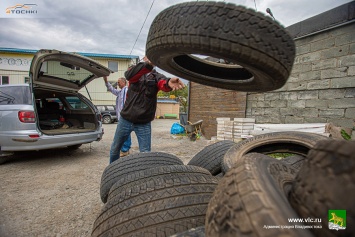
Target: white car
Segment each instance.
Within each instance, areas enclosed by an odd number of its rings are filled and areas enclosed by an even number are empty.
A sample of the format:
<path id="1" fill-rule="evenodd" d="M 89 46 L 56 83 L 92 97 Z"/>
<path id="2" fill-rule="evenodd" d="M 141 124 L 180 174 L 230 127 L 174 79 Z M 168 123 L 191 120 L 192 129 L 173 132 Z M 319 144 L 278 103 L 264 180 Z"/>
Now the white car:
<path id="1" fill-rule="evenodd" d="M 89 58 L 77 54 L 73 54 L 55 50 L 48 50 L 44 49 L 38 51 L 33 58 L 29 73 L 30 77 L 30 84 L 24 84 L 4 85 L 0 86 L 0 162 L 10 155 L 17 151 L 24 151 L 48 149 L 63 147 L 78 148 L 83 144 L 101 140 L 103 135 L 103 131 L 100 113 L 92 102 L 78 92 L 82 88 L 88 83 L 96 78 L 108 76 L 112 71 Z"/>

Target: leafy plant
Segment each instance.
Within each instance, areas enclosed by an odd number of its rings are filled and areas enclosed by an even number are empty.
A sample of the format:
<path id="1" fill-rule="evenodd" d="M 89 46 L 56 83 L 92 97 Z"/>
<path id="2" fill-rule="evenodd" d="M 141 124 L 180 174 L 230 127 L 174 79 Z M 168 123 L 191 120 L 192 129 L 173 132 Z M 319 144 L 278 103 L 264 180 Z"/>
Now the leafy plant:
<path id="1" fill-rule="evenodd" d="M 179 101 L 181 108 L 180 107 L 181 112 L 185 113 L 187 112 L 188 100 L 188 85 L 183 88 L 184 89 L 168 92 L 159 91 L 158 93 L 158 97 L 178 98 L 177 99 L 177 101 Z"/>
<path id="2" fill-rule="evenodd" d="M 350 135 L 343 129 L 341 129 L 341 136 L 346 140 L 351 140 L 351 135 Z"/>

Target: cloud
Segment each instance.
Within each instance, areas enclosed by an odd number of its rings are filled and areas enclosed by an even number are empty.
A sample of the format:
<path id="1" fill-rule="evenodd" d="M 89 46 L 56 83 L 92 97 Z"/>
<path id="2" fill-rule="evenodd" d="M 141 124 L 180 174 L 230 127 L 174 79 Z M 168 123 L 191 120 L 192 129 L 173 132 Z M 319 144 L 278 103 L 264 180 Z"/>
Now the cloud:
<path id="1" fill-rule="evenodd" d="M 120 0 L 103 1 L 99 0 L 75 1 L 64 0 L 60 1 L 34 0 L 45 17 L 36 19 L 12 19 L 0 18 L 0 24 L 7 27 L 0 27 L 0 47 L 7 47 L 31 49 L 52 48 L 67 51 L 120 54 L 127 55 L 131 53 L 140 57 L 144 56 L 146 40 L 150 25 L 157 14 L 168 7 L 186 1 L 182 0 Z M 350 1 L 348 0 L 291 0 L 287 1 L 281 0 L 255 0 L 257 10 L 266 14 L 265 9 L 270 7 L 276 19 L 283 25 L 288 26 Z M 229 2 L 255 9 L 254 0 L 235 0 Z M 153 2 L 154 3 L 144 26 L 143 23 Z"/>

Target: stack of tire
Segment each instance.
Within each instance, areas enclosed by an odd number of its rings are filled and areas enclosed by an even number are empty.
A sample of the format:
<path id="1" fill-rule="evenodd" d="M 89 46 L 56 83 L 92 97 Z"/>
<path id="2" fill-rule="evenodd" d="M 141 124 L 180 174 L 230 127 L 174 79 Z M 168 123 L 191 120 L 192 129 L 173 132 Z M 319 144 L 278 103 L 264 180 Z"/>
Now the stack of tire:
<path id="1" fill-rule="evenodd" d="M 104 171 L 102 176 L 100 192 L 102 200 L 105 204 L 95 222 L 93 227 L 92 236 L 168 236 L 200 226 L 204 226 L 207 206 L 218 183 L 218 178 L 212 176 L 208 170 L 200 167 L 189 165 L 184 165 L 180 158 L 170 154 L 161 152 L 142 152 L 144 153 L 133 154 L 122 158 L 110 164 Z"/>
<path id="2" fill-rule="evenodd" d="M 351 236 L 355 233 L 354 226 L 350 226 L 338 233 L 328 229 L 327 209 L 347 209 L 347 222 L 355 223 L 354 191 L 355 185 L 355 143 L 348 141 L 336 141 L 317 134 L 297 132 L 281 132 L 261 135 L 236 143 L 229 141 L 221 141 L 204 148 L 185 165 L 178 157 L 166 153 L 156 152 L 134 154 L 115 161 L 106 168 L 102 176 L 101 185 L 101 199 L 105 204 L 93 227 L 92 236 L 227 236 L 233 237 L 244 236 L 322 236 Z M 262 92 L 274 90 L 283 87 L 291 72 L 295 55 L 295 45 L 292 38 L 282 26 L 263 14 L 229 3 L 206 1 L 184 2 L 168 8 L 156 16 L 149 30 L 146 47 L 146 55 L 158 67 L 172 74 L 193 82 L 224 89 L 249 92 Z M 305 226 L 300 218 L 321 218 L 321 229 L 289 228 L 287 226 Z M 289 153 L 293 156 L 280 160 L 268 156 L 275 153 Z M 207 55 L 220 60 L 217 63 L 202 59 L 195 55 Z M 290 223 L 288 218 L 293 218 L 294 222 Z"/>
<path id="3" fill-rule="evenodd" d="M 341 218 L 335 219 L 343 228 L 346 223 L 354 223 L 355 219 L 355 142 L 351 141 L 330 139 L 321 135 L 309 133 L 295 132 L 279 132 L 260 135 L 244 141 L 237 144 L 227 151 L 222 162 L 223 169 L 226 173 L 219 183 L 210 201 L 206 215 L 205 230 L 205 236 L 318 236 L 352 236 L 355 232 L 355 226 L 349 225 L 340 230 L 329 228 L 328 210 L 346 210 L 346 220 Z M 296 154 L 282 160 L 278 160 L 267 155 L 281 152 Z"/>
<path id="4" fill-rule="evenodd" d="M 351 225 L 342 232 L 328 229 L 328 209 L 347 209 L 347 223 L 353 223 L 355 210 L 354 198 L 355 182 L 355 142 L 342 140 L 334 140 L 318 134 L 299 132 L 279 132 L 259 135 L 238 143 L 226 140 L 206 146 L 185 165 L 179 158 L 171 154 L 159 152 L 139 153 L 122 158 L 108 166 L 102 175 L 101 188 L 101 199 L 105 204 L 93 227 L 92 236 L 237 236 L 339 236 L 350 236 L 355 230 Z M 287 153 L 292 155 L 280 160 L 268 155 L 276 153 Z M 322 228 L 287 228 L 286 226 L 318 225 Z M 322 219 L 321 223 L 305 223 L 298 218 L 317 220 Z M 291 224 L 290 217 L 295 220 Z"/>

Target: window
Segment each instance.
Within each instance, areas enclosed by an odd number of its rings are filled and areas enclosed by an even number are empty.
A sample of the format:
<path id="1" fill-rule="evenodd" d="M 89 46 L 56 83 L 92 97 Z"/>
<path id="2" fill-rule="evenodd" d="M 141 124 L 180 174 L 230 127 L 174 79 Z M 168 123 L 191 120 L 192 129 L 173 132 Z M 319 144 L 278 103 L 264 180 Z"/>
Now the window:
<path id="1" fill-rule="evenodd" d="M 104 106 L 96 106 L 99 111 L 101 112 L 105 111 L 105 110 Z"/>
<path id="2" fill-rule="evenodd" d="M 32 99 L 29 87 L 27 86 L 9 86 L 5 87 L 0 87 L 0 105 L 11 104 L 25 104 L 29 105 L 32 103 Z"/>
<path id="3" fill-rule="evenodd" d="M 9 76 L 0 76 L 1 81 L 0 79 L 0 85 L 10 84 L 9 83 Z"/>
<path id="4" fill-rule="evenodd" d="M 80 98 L 73 96 L 67 96 L 69 97 L 65 97 L 65 98 L 69 103 L 72 108 L 77 109 L 87 109 L 88 107 L 88 105 L 81 100 L 80 99 Z"/>
<path id="5" fill-rule="evenodd" d="M 29 84 L 30 82 L 30 78 L 29 77 L 25 77 L 24 80 L 25 83 Z"/>
<path id="6" fill-rule="evenodd" d="M 114 61 L 108 61 L 108 68 L 113 71 L 116 72 L 118 72 L 118 62 Z"/>
<path id="7" fill-rule="evenodd" d="M 64 109 L 63 103 L 61 102 L 59 98 L 46 98 L 45 101 L 46 99 L 46 104 L 49 102 L 55 102 L 59 104 L 59 109 Z"/>

